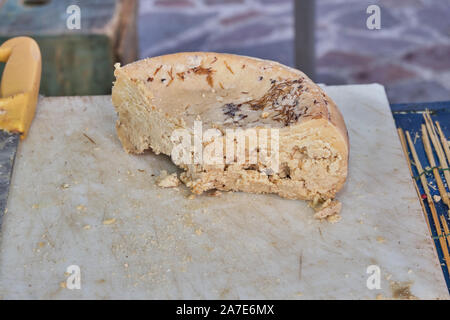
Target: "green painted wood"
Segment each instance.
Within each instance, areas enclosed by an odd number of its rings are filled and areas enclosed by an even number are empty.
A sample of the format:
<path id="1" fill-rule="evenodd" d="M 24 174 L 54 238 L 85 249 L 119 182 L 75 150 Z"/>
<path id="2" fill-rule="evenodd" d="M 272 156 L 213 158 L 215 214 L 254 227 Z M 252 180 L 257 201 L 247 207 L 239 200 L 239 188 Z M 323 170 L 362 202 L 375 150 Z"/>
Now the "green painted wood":
<path id="1" fill-rule="evenodd" d="M 113 66 L 115 62 L 128 63 L 137 59 L 136 16 L 137 2 L 133 0 L 87 0 L 83 1 L 63 0 L 51 0 L 47 3 L 43 0 L 44 4 L 31 6 L 23 4 L 23 0 L 0 0 L 0 44 L 12 37 L 24 35 L 33 37 L 38 43 L 41 49 L 43 60 L 43 68 L 40 92 L 45 95 L 55 96 L 64 95 L 97 95 L 110 93 L 113 79 Z M 81 10 L 81 30 L 71 30 L 67 28 L 66 23 L 69 14 L 66 13 L 67 7 L 74 4 L 78 5 Z"/>

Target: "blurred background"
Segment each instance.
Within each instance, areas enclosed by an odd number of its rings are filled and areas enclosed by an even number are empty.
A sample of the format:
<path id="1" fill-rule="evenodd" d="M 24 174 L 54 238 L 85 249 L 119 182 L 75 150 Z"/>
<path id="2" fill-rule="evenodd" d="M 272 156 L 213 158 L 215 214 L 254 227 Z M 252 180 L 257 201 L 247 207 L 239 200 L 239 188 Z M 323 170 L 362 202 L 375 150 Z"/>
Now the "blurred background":
<path id="1" fill-rule="evenodd" d="M 213 51 L 240 54 L 274 60 L 293 67 L 298 67 L 319 83 L 336 85 L 379 82 L 384 85 L 391 103 L 450 100 L 450 0 L 300 0 L 190 0 L 0 0 L 0 43 L 13 36 L 28 34 L 39 42 L 43 55 L 43 75 L 41 92 L 46 95 L 72 95 L 109 94 L 112 80 L 112 64 L 117 61 L 123 64 L 142 58 L 182 51 Z M 381 10 L 381 30 L 369 30 L 366 25 L 368 5 L 377 4 Z M 78 5 L 81 18 L 81 28 L 70 29 L 66 22 L 78 10 L 70 11 L 69 6 Z"/>
<path id="2" fill-rule="evenodd" d="M 379 82 L 385 86 L 391 103 L 450 100 L 450 0 L 315 0 L 315 7 L 315 81 L 333 85 Z M 138 31 L 140 43 L 140 57 L 145 57 L 180 51 L 190 51 L 194 50 L 228 52 L 275 60 L 290 66 L 295 66 L 294 35 L 294 0 L 140 0 Z M 381 9 L 381 30 L 370 30 L 366 28 L 367 6 L 377 4 Z"/>

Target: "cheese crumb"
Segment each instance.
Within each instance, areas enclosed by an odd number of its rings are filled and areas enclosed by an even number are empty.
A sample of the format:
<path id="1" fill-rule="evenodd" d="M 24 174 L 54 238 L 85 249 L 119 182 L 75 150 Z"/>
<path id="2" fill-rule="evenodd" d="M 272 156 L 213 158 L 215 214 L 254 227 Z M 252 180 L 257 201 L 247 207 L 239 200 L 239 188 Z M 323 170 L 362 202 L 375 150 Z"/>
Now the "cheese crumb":
<path id="1" fill-rule="evenodd" d="M 376 238 L 377 242 L 382 243 L 386 242 L 386 239 L 383 237 L 381 236 L 379 236 Z"/>
<path id="2" fill-rule="evenodd" d="M 335 200 L 328 199 L 321 205 L 317 205 L 317 201 L 314 201 L 312 205 L 314 209 L 316 212 L 314 215 L 315 218 L 321 220 L 325 219 L 330 222 L 333 223 L 337 222 L 342 218 L 339 214 L 341 210 L 342 206 L 342 205 L 339 201 Z"/>
<path id="3" fill-rule="evenodd" d="M 222 193 L 218 190 L 215 190 L 209 194 L 211 197 L 217 197 L 221 196 Z"/>
<path id="4" fill-rule="evenodd" d="M 115 218 L 111 218 L 113 219 L 108 219 L 103 221 L 103 224 L 106 225 L 114 224 L 116 220 Z"/>
<path id="5" fill-rule="evenodd" d="M 157 184 L 160 187 L 165 188 L 169 188 L 176 187 L 180 184 L 180 180 L 178 178 L 176 173 L 175 173 L 168 175 L 166 171 L 164 170 L 162 170 L 160 176 L 158 177 Z"/>
<path id="6" fill-rule="evenodd" d="M 434 202 L 436 202 L 436 203 L 440 201 L 441 201 L 441 197 L 438 195 L 433 195 Z"/>
<path id="7" fill-rule="evenodd" d="M 332 223 L 332 224 L 335 223 L 339 222 L 342 218 L 342 216 L 338 214 L 334 214 L 330 216 L 329 216 L 326 218 L 327 222 Z"/>

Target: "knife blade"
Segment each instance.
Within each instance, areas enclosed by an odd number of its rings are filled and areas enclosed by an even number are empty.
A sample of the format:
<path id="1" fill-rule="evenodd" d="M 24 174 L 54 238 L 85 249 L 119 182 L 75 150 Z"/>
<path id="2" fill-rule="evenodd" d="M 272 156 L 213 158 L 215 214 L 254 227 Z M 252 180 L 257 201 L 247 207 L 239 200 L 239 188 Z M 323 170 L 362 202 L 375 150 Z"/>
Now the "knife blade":
<path id="1" fill-rule="evenodd" d="M 20 138 L 19 134 L 9 133 L 3 130 L 0 130 L 0 227 L 2 223 L 3 216 L 6 212 L 9 189 L 16 152 Z"/>
<path id="2" fill-rule="evenodd" d="M 38 96 L 41 74 L 41 55 L 39 47 L 35 41 L 28 37 L 17 37 L 8 40 L 0 46 L 0 62 L 6 62 L 0 85 L 0 228 L 2 223 L 3 217 L 7 209 L 7 203 L 14 163 L 18 146 L 20 140 L 25 138 L 34 117 Z"/>

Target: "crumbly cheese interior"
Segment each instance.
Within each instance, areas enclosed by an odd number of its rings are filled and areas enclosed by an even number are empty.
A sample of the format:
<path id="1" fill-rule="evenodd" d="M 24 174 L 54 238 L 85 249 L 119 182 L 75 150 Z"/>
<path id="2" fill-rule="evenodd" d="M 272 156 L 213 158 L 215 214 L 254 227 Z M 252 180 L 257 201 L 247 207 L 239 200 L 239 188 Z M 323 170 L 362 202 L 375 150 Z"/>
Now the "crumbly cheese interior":
<path id="1" fill-rule="evenodd" d="M 203 131 L 215 127 L 221 134 L 213 139 L 222 139 L 225 146 L 226 129 L 254 130 L 259 136 L 262 129 L 279 129 L 279 171 L 268 170 L 267 163 L 240 163 L 226 162 L 219 164 L 177 164 L 185 170 L 180 179 L 196 194 L 212 189 L 258 193 L 276 193 L 285 198 L 311 200 L 317 203 L 334 198 L 347 176 L 348 147 L 342 133 L 327 117 L 329 99 L 320 89 L 302 74 L 275 70 L 271 64 L 266 72 L 260 64 L 247 72 L 254 79 L 238 82 L 248 74 L 238 75 L 245 67 L 252 68 L 251 63 L 237 65 L 235 61 L 222 60 L 211 56 L 192 63 L 178 64 L 150 63 L 146 72 L 117 67 L 116 80 L 113 90 L 113 103 L 118 113 L 117 132 L 126 151 L 133 153 L 141 153 L 147 149 L 170 155 L 174 146 L 170 138 L 175 129 L 185 129 L 193 135 L 194 121 L 202 121 Z M 246 155 L 261 153 L 260 147 L 245 144 Z M 210 144 L 212 140 L 203 142 L 203 147 Z M 216 77 L 219 72 L 227 76 Z"/>

